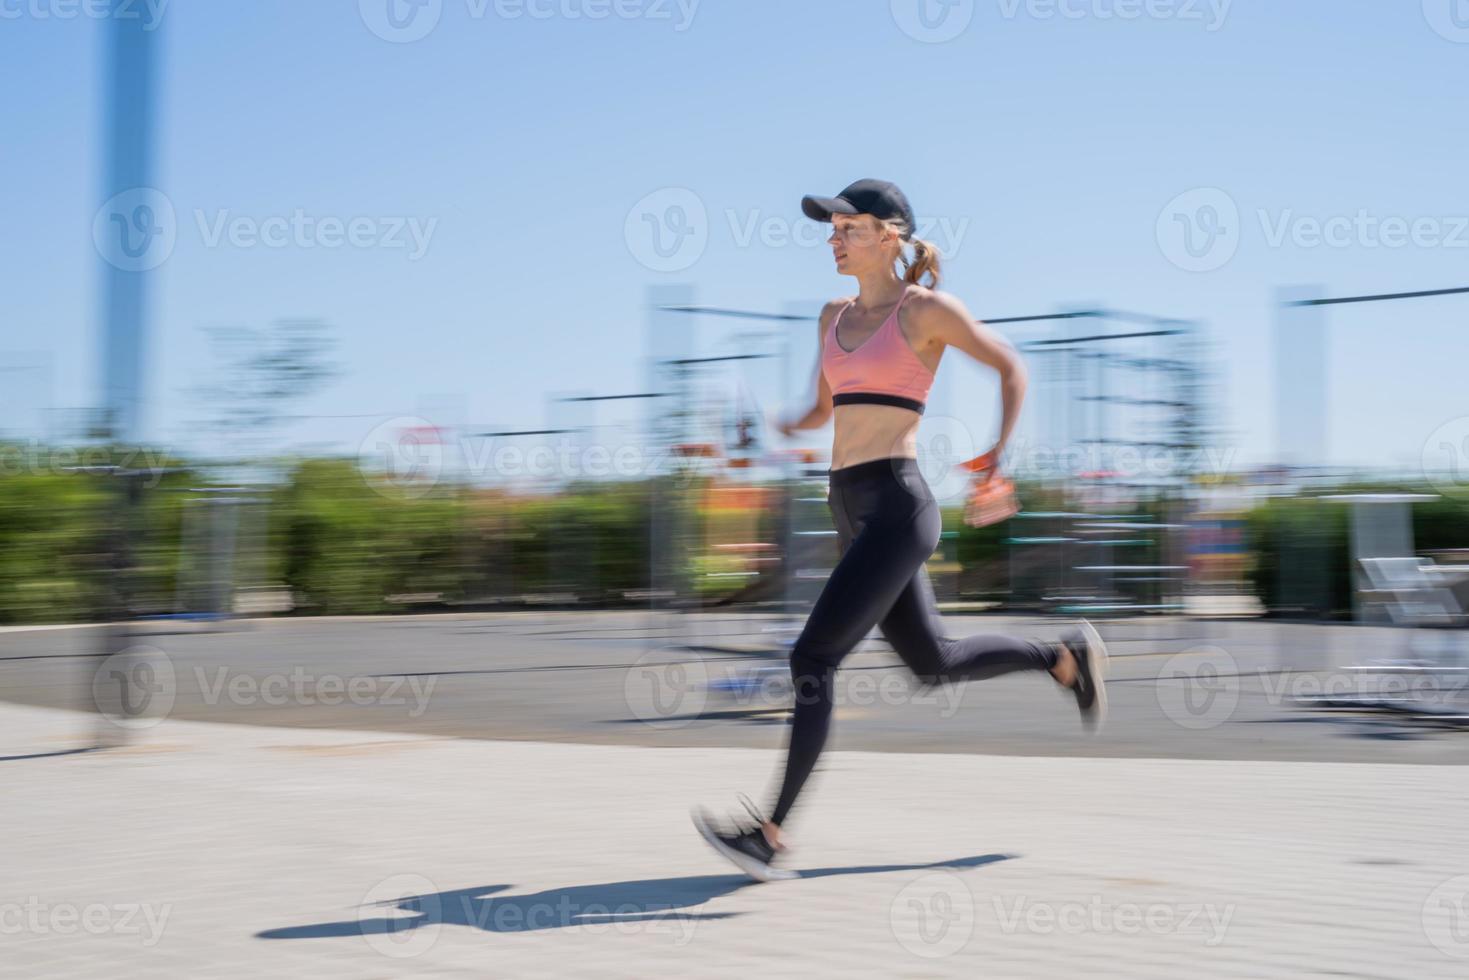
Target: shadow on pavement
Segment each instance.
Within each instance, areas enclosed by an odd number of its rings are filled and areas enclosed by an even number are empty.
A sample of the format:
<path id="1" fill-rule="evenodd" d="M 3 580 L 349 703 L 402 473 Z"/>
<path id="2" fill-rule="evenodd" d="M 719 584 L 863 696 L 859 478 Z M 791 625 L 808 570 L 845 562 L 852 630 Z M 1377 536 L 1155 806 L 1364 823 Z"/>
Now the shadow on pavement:
<path id="1" fill-rule="evenodd" d="M 0 756 L 0 762 L 27 760 L 81 754 L 100 750 L 95 746 L 77 748 L 19 755 Z"/>
<path id="2" fill-rule="evenodd" d="M 551 890 L 521 895 L 494 896 L 511 885 L 489 885 L 407 897 L 364 907 L 357 919 L 265 930 L 255 935 L 262 939 L 306 939 L 389 934 L 438 925 L 459 925 L 497 933 L 526 932 L 580 926 L 660 921 L 701 921 L 733 917 L 739 913 L 679 912 L 759 883 L 742 875 L 727 874 L 621 881 Z M 800 879 L 846 875 L 973 868 L 1009 859 L 1015 855 L 991 854 L 925 864 L 873 865 L 801 870 Z M 376 916 L 370 910 L 388 908 L 416 914 L 412 917 Z"/>

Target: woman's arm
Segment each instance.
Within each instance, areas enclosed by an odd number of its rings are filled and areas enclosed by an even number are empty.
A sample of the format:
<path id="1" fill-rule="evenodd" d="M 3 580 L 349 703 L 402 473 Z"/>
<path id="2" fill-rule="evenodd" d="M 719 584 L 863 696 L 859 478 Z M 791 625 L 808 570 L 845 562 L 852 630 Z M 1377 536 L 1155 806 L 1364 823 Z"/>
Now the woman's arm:
<path id="1" fill-rule="evenodd" d="M 1015 427 L 1028 385 L 1028 374 L 1018 352 L 1000 335 L 974 318 L 961 301 L 952 295 L 936 292 L 928 292 L 911 305 L 911 313 L 920 336 L 954 347 L 995 370 L 1000 376 L 1002 411 L 999 435 L 994 446 L 989 452 L 997 462 Z"/>
<path id="2" fill-rule="evenodd" d="M 814 384 L 816 389 L 815 404 L 806 412 L 794 420 L 780 423 L 779 430 L 788 437 L 796 430 L 820 428 L 830 419 L 834 409 L 831 392 L 822 370 L 822 347 L 827 329 L 836 311 L 846 304 L 847 300 L 839 299 L 827 303 L 818 318 L 818 342 Z"/>

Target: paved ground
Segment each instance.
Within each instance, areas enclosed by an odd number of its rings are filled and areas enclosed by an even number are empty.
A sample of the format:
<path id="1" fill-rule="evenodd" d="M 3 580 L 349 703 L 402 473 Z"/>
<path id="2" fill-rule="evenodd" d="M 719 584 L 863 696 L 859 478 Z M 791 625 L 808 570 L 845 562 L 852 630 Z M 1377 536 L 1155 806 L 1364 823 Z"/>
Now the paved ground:
<path id="1" fill-rule="evenodd" d="M 1469 850 L 1462 831 L 1469 784 L 1464 768 L 1440 766 L 1032 757 L 846 752 L 833 755 L 791 826 L 800 880 L 757 886 L 730 872 L 690 830 L 685 811 L 692 800 L 723 806 L 738 788 L 759 792 L 778 761 L 771 751 L 467 740 L 163 720 L 123 749 L 65 754 L 90 742 L 88 717 L 68 712 L 0 704 L 7 829 L 0 841 L 0 976 L 643 976 L 1106 977 L 1463 977 L 1469 969 Z"/>
<path id="2" fill-rule="evenodd" d="M 175 718 L 284 726 L 346 728 L 465 737 L 672 746 L 778 747 L 785 730 L 784 656 L 773 647 L 781 622 L 770 617 L 718 615 L 653 618 L 639 613 L 523 614 L 249 621 L 204 634 L 150 625 L 144 638 L 158 667 L 152 686 L 168 681 L 168 711 Z M 1465 730 L 1406 724 L 1401 717 L 1301 709 L 1292 698 L 1370 682 L 1347 669 L 1348 664 L 1403 655 L 1409 634 L 1388 629 L 1159 619 L 1099 624 L 1114 650 L 1113 720 L 1104 739 L 1085 738 L 1069 700 L 1042 675 L 1011 676 L 936 692 L 921 692 L 876 637 L 847 661 L 838 681 L 837 747 L 874 751 L 1461 764 L 1467 759 Z M 90 629 L 0 630 L 0 698 L 44 707 L 91 707 L 98 633 Z M 1004 630 L 1054 639 L 1061 624 L 1010 618 L 947 616 L 950 635 Z M 768 683 L 743 691 L 726 691 L 727 681 L 760 677 Z M 1402 686 L 1422 679 L 1399 674 Z"/>

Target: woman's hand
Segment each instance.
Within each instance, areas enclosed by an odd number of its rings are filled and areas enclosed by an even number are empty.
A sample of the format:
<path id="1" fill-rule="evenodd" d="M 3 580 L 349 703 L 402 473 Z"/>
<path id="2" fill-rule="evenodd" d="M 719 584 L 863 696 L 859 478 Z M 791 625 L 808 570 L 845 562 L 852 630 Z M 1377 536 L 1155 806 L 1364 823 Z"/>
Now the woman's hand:
<path id="1" fill-rule="evenodd" d="M 999 474 L 999 450 L 997 448 L 958 465 L 974 475 L 969 494 L 966 500 L 963 519 L 967 525 L 975 527 L 988 526 L 1010 518 L 1019 511 L 1019 505 L 1015 495 L 1013 483 Z"/>

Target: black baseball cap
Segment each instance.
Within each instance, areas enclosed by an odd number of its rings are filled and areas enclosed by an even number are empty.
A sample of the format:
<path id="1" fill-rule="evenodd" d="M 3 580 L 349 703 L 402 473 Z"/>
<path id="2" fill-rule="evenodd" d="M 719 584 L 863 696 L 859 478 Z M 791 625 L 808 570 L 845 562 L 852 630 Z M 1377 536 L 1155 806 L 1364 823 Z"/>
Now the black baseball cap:
<path id="1" fill-rule="evenodd" d="M 802 210 L 806 216 L 817 221 L 830 222 L 833 214 L 869 214 L 881 220 L 900 220 L 905 226 L 902 238 L 910 238 L 916 226 L 914 215 L 907 198 L 894 183 L 875 179 L 862 179 L 851 184 L 834 197 L 805 196 L 802 200 Z"/>

